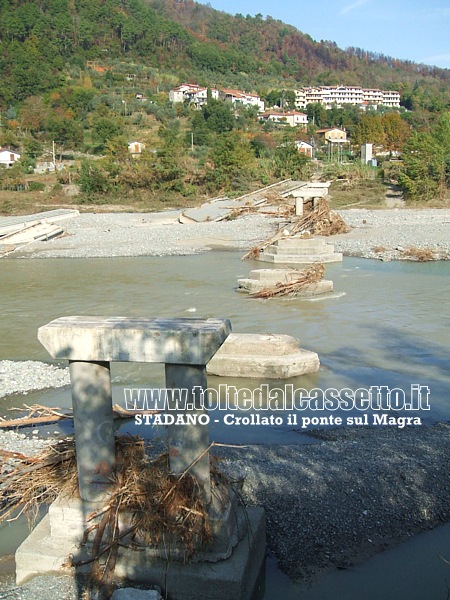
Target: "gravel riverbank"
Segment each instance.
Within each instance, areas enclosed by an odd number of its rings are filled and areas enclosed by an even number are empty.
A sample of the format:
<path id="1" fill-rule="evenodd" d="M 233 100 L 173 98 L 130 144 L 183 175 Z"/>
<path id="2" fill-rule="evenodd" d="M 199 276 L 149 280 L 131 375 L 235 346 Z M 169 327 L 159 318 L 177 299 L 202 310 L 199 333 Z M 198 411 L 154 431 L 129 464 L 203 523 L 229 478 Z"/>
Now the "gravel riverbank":
<path id="1" fill-rule="evenodd" d="M 180 255 L 198 253 L 215 247 L 247 249 L 268 238 L 276 231 L 279 222 L 275 219 L 259 215 L 246 216 L 231 221 L 182 224 L 178 222 L 179 210 L 160 213 L 120 213 L 82 214 L 75 218 L 65 221 L 66 235 L 58 239 L 31 243 L 8 254 L 8 258 L 63 258 L 162 255 Z M 450 258 L 450 209 L 397 209 L 377 210 L 351 209 L 338 211 L 352 228 L 351 232 L 327 238 L 330 243 L 334 243 L 336 250 L 348 255 L 387 260 L 404 258 L 403 251 L 411 247 L 431 250 L 437 259 Z"/>
<path id="2" fill-rule="evenodd" d="M 352 229 L 350 233 L 334 236 L 328 239 L 335 244 L 335 249 L 345 255 L 385 260 L 408 259 L 408 249 L 431 250 L 435 259 L 450 259 L 450 209 L 401 209 L 379 210 L 349 209 L 339 212 Z"/>
<path id="3" fill-rule="evenodd" d="M 33 390 L 37 390 L 61 387 L 70 384 L 69 368 L 61 368 L 48 364 L 36 361 L 14 361 L 4 360 L 0 362 L 0 398 L 18 393 L 25 394 Z"/>
<path id="4" fill-rule="evenodd" d="M 268 546 L 277 559 L 280 566 L 295 582 L 309 581 L 330 570 L 348 568 L 419 533 L 448 522 L 450 517 L 450 425 L 437 423 L 434 427 L 419 426 L 400 429 L 393 427 L 351 427 L 315 432 L 321 443 L 296 446 L 250 446 L 240 450 L 226 449 L 224 464 L 233 472 L 245 475 L 244 494 L 249 503 L 265 506 Z"/>

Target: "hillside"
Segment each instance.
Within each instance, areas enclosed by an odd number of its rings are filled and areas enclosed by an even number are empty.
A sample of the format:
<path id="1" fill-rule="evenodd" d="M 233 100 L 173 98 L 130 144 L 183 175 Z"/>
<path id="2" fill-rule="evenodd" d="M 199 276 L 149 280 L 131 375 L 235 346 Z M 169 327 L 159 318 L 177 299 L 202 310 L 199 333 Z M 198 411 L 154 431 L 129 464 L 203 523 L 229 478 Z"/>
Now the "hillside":
<path id="1" fill-rule="evenodd" d="M 12 102 L 60 87 L 73 65 L 82 69 L 88 61 L 95 60 L 107 64 L 113 61 L 129 60 L 170 73 L 181 79 L 195 79 L 206 84 L 230 85 L 264 92 L 272 87 L 317 84 L 338 84 L 398 89 L 408 97 L 418 88 L 439 99 L 439 106 L 450 104 L 450 71 L 407 62 L 369 53 L 359 49 L 341 50 L 332 42 L 315 42 L 305 33 L 274 19 L 239 15 L 232 16 L 189 0 L 2 0 L 0 7 L 0 104 L 5 108 Z"/>

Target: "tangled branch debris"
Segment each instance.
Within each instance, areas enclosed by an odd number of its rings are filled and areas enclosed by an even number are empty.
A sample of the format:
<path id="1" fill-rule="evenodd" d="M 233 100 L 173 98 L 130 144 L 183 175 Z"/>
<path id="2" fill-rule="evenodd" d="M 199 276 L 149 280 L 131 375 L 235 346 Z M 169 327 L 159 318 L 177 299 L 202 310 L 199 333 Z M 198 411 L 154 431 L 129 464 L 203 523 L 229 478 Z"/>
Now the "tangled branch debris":
<path id="1" fill-rule="evenodd" d="M 56 408 L 51 408 L 37 404 L 30 406 L 24 404 L 22 408 L 12 408 L 8 410 L 24 412 L 24 410 L 29 411 L 26 416 L 13 419 L 7 419 L 0 417 L 0 428 L 6 429 L 33 426 L 47 424 L 65 419 L 73 419 L 73 414 L 71 410 Z M 128 411 L 116 404 L 113 407 L 113 413 L 115 418 L 133 418 L 136 411 Z M 139 411 L 143 414 L 153 414 L 159 411 L 155 410 Z"/>
<path id="2" fill-rule="evenodd" d="M 192 465 L 183 474 L 176 476 L 170 473 L 168 454 L 164 454 L 151 461 L 146 454 L 143 440 L 139 437 L 123 436 L 116 438 L 116 470 L 111 494 L 103 507 L 88 517 L 89 526 L 85 533 L 84 542 L 91 541 L 90 559 L 78 562 L 74 560 L 68 564 L 75 566 L 90 564 L 89 587 L 96 588 L 110 585 L 120 547 L 138 549 L 148 545 L 163 545 L 171 555 L 173 547 L 186 560 L 211 540 L 211 531 L 208 512 L 203 499 L 203 490 L 194 476 L 189 472 Z M 34 457 L 21 457 L 16 468 L 11 472 L 0 475 L 0 521 L 12 520 L 25 513 L 31 522 L 38 512 L 41 503 L 54 501 L 58 496 L 72 496 L 78 494 L 78 481 L 74 439 L 60 441 Z M 211 470 L 212 485 L 217 489 L 224 485 L 225 479 L 212 461 Z"/>
<path id="3" fill-rule="evenodd" d="M 419 262 L 424 262 L 436 260 L 436 256 L 432 249 L 424 248 L 410 247 L 403 251 L 402 255 L 405 259 L 418 261 Z"/>
<path id="4" fill-rule="evenodd" d="M 26 514 L 31 524 L 37 515 L 40 504 L 54 501 L 62 491 L 68 494 L 74 494 L 78 485 L 74 442 L 70 440 L 61 440 L 57 444 L 50 446 L 36 456 L 30 457 L 20 455 L 17 467 L 10 472 L 4 473 L 0 469 L 0 523 L 6 520 L 15 520 L 22 514 Z M 17 512 L 16 516 L 12 519 L 12 515 Z"/>
<path id="5" fill-rule="evenodd" d="M 313 209 L 287 225 L 274 236 L 259 246 L 254 247 L 246 254 L 242 258 L 243 260 L 248 259 L 254 259 L 270 245 L 280 240 L 295 236 L 307 238 L 312 235 L 332 236 L 341 233 L 347 233 L 350 229 L 344 220 L 338 214 L 331 211 L 328 200 L 321 198 Z"/>
<path id="6" fill-rule="evenodd" d="M 295 295 L 307 286 L 318 282 L 323 278 L 324 272 L 324 266 L 320 263 L 316 263 L 305 269 L 298 272 L 298 276 L 295 280 L 288 282 L 278 282 L 273 288 L 266 288 L 250 295 L 250 297 L 266 299 L 278 296 L 289 295 Z"/>
<path id="7" fill-rule="evenodd" d="M 230 207 L 231 211 L 226 220 L 233 220 L 239 217 L 252 214 L 265 215 L 287 219 L 293 215 L 295 210 L 294 206 L 286 203 L 286 199 L 280 194 L 275 191 L 271 190 L 266 193 L 266 197 L 262 200 L 256 203 L 249 202 L 246 206 Z"/>

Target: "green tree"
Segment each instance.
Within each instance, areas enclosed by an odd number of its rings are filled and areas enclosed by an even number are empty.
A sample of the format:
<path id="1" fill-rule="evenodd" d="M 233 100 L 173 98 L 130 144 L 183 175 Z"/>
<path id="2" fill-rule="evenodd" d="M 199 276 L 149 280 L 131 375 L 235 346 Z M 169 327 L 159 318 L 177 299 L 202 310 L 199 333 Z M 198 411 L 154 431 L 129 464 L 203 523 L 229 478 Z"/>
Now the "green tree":
<path id="1" fill-rule="evenodd" d="M 384 142 L 384 130 L 381 116 L 375 114 L 365 113 L 361 118 L 354 128 L 352 139 L 353 145 L 359 146 L 366 143 L 371 143 L 375 145 L 382 145 Z"/>
<path id="2" fill-rule="evenodd" d="M 303 154 L 299 152 L 297 147 L 294 142 L 286 141 L 276 148 L 274 158 L 274 176 L 278 178 L 308 179 L 311 173 L 311 168 L 310 159 Z"/>
<path id="3" fill-rule="evenodd" d="M 154 173 L 156 183 L 161 187 L 182 193 L 184 187 L 183 181 L 184 171 L 182 164 L 183 145 L 180 132 L 180 124 L 178 120 L 171 123 L 160 127 L 159 134 L 162 143 L 157 152 Z"/>
<path id="4" fill-rule="evenodd" d="M 209 157 L 213 167 L 209 174 L 209 180 L 215 184 L 218 188 L 233 189 L 239 188 L 249 175 L 250 168 L 254 160 L 254 156 L 251 150 L 249 142 L 237 131 L 227 132 L 217 137 L 210 153 Z"/>
<path id="5" fill-rule="evenodd" d="M 320 128 L 327 126 L 327 112 L 323 105 L 319 103 L 313 103 L 307 105 L 306 110 L 308 117 L 308 122 Z"/>
<path id="6" fill-rule="evenodd" d="M 104 151 L 107 145 L 107 143 L 123 135 L 123 124 L 121 119 L 108 117 L 101 117 L 96 119 L 95 118 L 92 128 L 92 140 L 95 145 L 96 143 L 96 150 L 100 152 Z"/>
<path id="7" fill-rule="evenodd" d="M 89 196 L 96 194 L 104 194 L 110 191 L 112 187 L 109 176 L 105 169 L 97 162 L 84 160 L 81 165 L 78 180 L 78 184 L 82 192 Z"/>
<path id="8" fill-rule="evenodd" d="M 403 146 L 411 133 L 410 127 L 408 125 L 397 112 L 391 112 L 383 115 L 381 119 L 384 132 L 384 148 L 390 152 L 402 150 Z"/>
<path id="9" fill-rule="evenodd" d="M 405 146 L 403 157 L 403 169 L 399 177 L 399 182 L 404 191 L 407 198 L 429 200 L 446 197 L 450 183 L 450 112 L 442 115 L 434 127 L 428 132 L 413 132 Z"/>
<path id="10" fill-rule="evenodd" d="M 220 100 L 211 100 L 208 104 L 202 107 L 203 116 L 209 130 L 219 134 L 230 131 L 234 128 L 235 122 L 235 118 L 232 106 L 231 104 Z"/>
<path id="11" fill-rule="evenodd" d="M 46 121 L 46 135 L 47 139 L 57 142 L 57 144 L 65 148 L 77 148 L 83 143 L 84 135 L 83 129 L 81 125 L 70 118 L 53 113 Z"/>

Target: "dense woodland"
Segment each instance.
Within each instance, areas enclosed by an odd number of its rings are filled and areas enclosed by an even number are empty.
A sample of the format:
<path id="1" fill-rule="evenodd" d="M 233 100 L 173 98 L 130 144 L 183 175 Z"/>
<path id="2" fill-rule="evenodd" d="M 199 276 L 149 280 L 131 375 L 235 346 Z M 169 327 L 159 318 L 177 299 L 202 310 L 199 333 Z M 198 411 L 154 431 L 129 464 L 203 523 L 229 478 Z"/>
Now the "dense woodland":
<path id="1" fill-rule="evenodd" d="M 394 175 L 408 197 L 425 199 L 446 198 L 450 177 L 450 71 L 394 59 L 355 48 L 341 50 L 331 41 L 313 41 L 309 35 L 270 17 L 227 14 L 188 0 L 0 0 L 0 145 L 20 151 L 22 162 L 0 176 L 0 187 L 13 190 L 24 185 L 37 160 L 50 159 L 53 141 L 60 157 L 72 156 L 71 171 L 60 172 L 60 183 L 77 182 L 86 200 L 101 196 L 111 202 L 117 194 L 140 198 L 147 194 L 185 198 L 224 191 L 237 193 L 281 177 L 307 177 L 311 169 L 310 161 L 296 152 L 295 140 L 314 141 L 319 159 L 334 159 L 321 147 L 315 132 L 319 127 L 336 126 L 346 128 L 352 142 L 341 159 L 354 160 L 360 143 L 372 142 L 384 156 L 401 153 L 403 167 Z M 198 112 L 186 105 L 169 105 L 168 90 L 183 81 L 192 81 L 205 86 L 226 86 L 258 93 L 270 106 L 283 101 L 286 109 L 292 102 L 292 89 L 306 85 L 356 85 L 401 91 L 402 111 L 377 110 L 364 113 L 351 106 L 326 111 L 320 104 L 307 106 L 311 124 L 307 132 L 284 126 L 259 123 L 254 109 L 237 109 L 215 100 Z M 138 162 L 129 155 L 126 143 L 134 140 L 145 142 L 146 149 Z"/>

